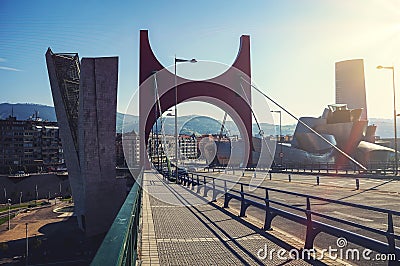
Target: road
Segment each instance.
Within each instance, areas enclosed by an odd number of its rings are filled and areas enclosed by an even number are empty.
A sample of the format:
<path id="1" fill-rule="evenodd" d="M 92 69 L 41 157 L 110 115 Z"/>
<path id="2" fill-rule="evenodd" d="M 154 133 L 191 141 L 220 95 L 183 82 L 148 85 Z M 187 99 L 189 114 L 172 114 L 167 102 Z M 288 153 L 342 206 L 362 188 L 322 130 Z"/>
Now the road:
<path id="1" fill-rule="evenodd" d="M 77 225 L 76 217 L 55 212 L 55 209 L 65 205 L 65 203 L 60 204 L 58 200 L 56 207 L 53 200 L 52 205 L 48 207 L 32 210 L 26 213 L 21 213 L 11 220 L 11 230 L 6 229 L 7 223 L 0 225 L 0 265 L 4 264 L 25 265 L 24 257 L 26 253 L 26 237 L 25 224 L 28 223 L 29 258 L 29 265 L 51 265 L 85 265 L 89 264 L 102 240 L 104 235 L 87 238 L 79 229 Z"/>
<path id="2" fill-rule="evenodd" d="M 244 183 L 258 184 L 261 186 L 316 196 L 353 203 L 400 211 L 400 202 L 399 198 L 400 184 L 399 180 L 388 178 L 383 179 L 371 178 L 359 178 L 360 189 L 356 190 L 356 178 L 344 177 L 320 176 L 319 185 L 317 184 L 315 175 L 303 175 L 291 174 L 291 182 L 287 174 L 273 173 L 270 181 L 268 174 L 258 172 L 254 178 L 254 172 L 246 172 L 242 178 L 241 173 L 236 171 L 234 176 L 232 170 L 225 173 L 203 173 L 206 175 L 213 176 L 228 180 L 238 180 Z M 311 210 L 319 212 L 334 217 L 350 221 L 370 227 L 387 231 L 387 215 L 385 214 L 329 203 L 313 200 L 311 200 Z M 304 241 L 305 237 L 305 226 L 278 217 L 273 220 L 272 226 L 280 229 Z M 290 205 L 305 208 L 306 204 L 305 198 L 274 192 L 269 192 L 270 199 Z M 315 240 L 316 246 L 320 248 L 336 247 L 337 238 L 321 233 Z M 356 233 L 367 235 L 385 242 L 387 241 L 385 237 L 373 234 L 366 231 L 348 226 L 340 225 L 340 227 Z M 246 214 L 263 221 L 265 216 L 265 211 L 250 206 Z M 394 227 L 395 233 L 400 234 L 400 221 L 399 217 L 394 217 Z M 362 261 L 362 265 L 387 265 L 379 261 Z M 230 207 L 240 210 L 240 202 L 236 200 L 231 200 Z M 264 197 L 265 191 L 261 189 L 250 192 L 258 196 Z M 313 219 L 327 222 L 333 225 L 339 225 L 337 223 L 329 221 L 313 216 Z M 349 243 L 349 248 L 357 248 L 361 250 L 362 248 Z M 305 217 L 305 212 L 291 211 Z M 234 185 L 233 190 L 240 190 L 240 185 Z M 285 209 L 286 208 L 272 204 L 271 206 Z M 359 264 L 352 260 L 351 264 Z M 245 192 L 249 191 L 245 187 Z"/>

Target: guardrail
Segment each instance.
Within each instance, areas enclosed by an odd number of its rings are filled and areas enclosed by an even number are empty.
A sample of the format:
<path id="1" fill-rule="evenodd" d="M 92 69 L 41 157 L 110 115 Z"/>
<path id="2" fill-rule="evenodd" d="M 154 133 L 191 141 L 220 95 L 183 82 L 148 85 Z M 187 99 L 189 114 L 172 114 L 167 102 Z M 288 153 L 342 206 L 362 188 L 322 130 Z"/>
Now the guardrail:
<path id="1" fill-rule="evenodd" d="M 138 232 L 139 228 L 139 219 L 141 210 L 142 190 L 142 173 L 141 173 L 126 198 L 110 229 L 106 235 L 91 264 L 92 265 L 136 265 L 137 253 Z"/>
<path id="2" fill-rule="evenodd" d="M 274 165 L 269 168 L 261 168 L 254 166 L 249 166 L 245 168 L 221 166 L 205 167 L 204 170 L 216 172 L 215 171 L 235 170 L 242 171 L 259 171 L 263 172 L 268 171 L 276 173 L 280 172 L 295 173 L 313 173 L 342 175 L 363 174 L 369 175 L 374 174 L 386 175 L 395 174 L 395 169 L 394 162 L 383 163 L 381 162 L 371 162 L 366 165 L 367 170 L 361 169 L 349 164 L 325 163 L 304 163 L 290 162 L 286 162 L 281 165 Z"/>
<path id="3" fill-rule="evenodd" d="M 348 164 L 326 163 L 309 163 L 307 164 L 303 163 L 289 162 L 285 162 L 285 163 L 274 168 L 273 169 L 274 171 L 279 172 L 285 171 L 286 172 L 305 172 L 332 173 L 337 174 L 341 173 L 350 174 L 348 173 L 369 174 L 383 174 L 383 175 L 395 173 L 395 166 L 394 162 L 370 162 L 364 166 L 366 166 L 367 170 L 361 169 L 353 165 Z"/>
<path id="4" fill-rule="evenodd" d="M 310 249 L 314 247 L 314 241 L 317 235 L 322 232 L 338 237 L 344 237 L 348 240 L 353 243 L 377 252 L 389 254 L 395 254 L 398 260 L 400 257 L 400 248 L 396 246 L 395 240 L 400 240 L 400 235 L 394 234 L 393 216 L 400 217 L 400 212 L 392 210 L 335 200 L 293 192 L 260 186 L 256 186 L 240 182 L 235 182 L 227 180 L 194 173 L 187 173 L 178 177 L 178 182 L 183 185 L 191 187 L 192 191 L 196 186 L 198 194 L 203 187 L 203 197 L 207 196 L 208 192 L 212 190 L 212 200 L 215 201 L 218 194 L 223 194 L 224 198 L 224 208 L 229 207 L 230 200 L 235 199 L 240 201 L 240 212 L 239 216 L 242 217 L 246 215 L 246 211 L 249 206 L 254 206 L 265 211 L 265 218 L 263 228 L 265 230 L 271 229 L 271 224 L 274 218 L 279 216 L 306 226 L 306 237 L 304 245 L 304 249 Z M 311 200 L 341 205 L 379 213 L 387 215 L 387 230 L 385 231 L 335 217 L 318 212 L 311 209 Z M 304 198 L 304 208 L 284 203 L 273 199 L 269 196 L 269 192 L 279 193 Z M 386 237 L 386 242 L 381 241 L 367 236 L 355 233 L 341 227 L 338 227 L 344 225 L 360 229 Z M 265 196 L 263 197 L 249 193 L 244 191 L 244 187 L 264 190 Z M 312 216 L 316 216 L 340 224 L 335 226 L 330 224 L 315 220 Z M 240 191 L 233 187 L 228 190 L 228 183 L 232 184 L 235 186 L 240 186 Z M 397 260 L 395 261 L 388 261 L 389 265 L 397 265 Z M 293 211 L 285 210 L 279 207 L 271 206 L 271 204 L 286 208 Z M 303 212 L 305 215 L 301 215 L 292 211 Z"/>

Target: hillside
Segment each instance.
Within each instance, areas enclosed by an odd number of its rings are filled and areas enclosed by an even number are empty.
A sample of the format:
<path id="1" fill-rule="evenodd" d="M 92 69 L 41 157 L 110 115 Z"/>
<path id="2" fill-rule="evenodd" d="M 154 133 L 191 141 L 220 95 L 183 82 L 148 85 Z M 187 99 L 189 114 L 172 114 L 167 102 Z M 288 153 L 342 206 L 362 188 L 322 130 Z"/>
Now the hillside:
<path id="1" fill-rule="evenodd" d="M 30 103 L 20 103 L 14 104 L 4 103 L 0 103 L 0 119 L 5 119 L 9 117 L 12 113 L 19 120 L 25 120 L 32 116 L 37 111 L 39 116 L 44 120 L 51 121 L 57 121 L 55 112 L 54 107 L 50 106 L 43 105 Z"/>
<path id="2" fill-rule="evenodd" d="M 56 121 L 56 117 L 54 107 L 44 105 L 29 103 L 16 103 L 18 104 L 0 103 L 0 119 L 5 119 L 10 116 L 12 112 L 20 120 L 28 119 L 30 117 L 37 111 L 39 116 L 44 120 L 52 121 Z M 178 117 L 178 128 L 181 128 L 181 133 L 186 134 L 194 134 L 198 135 L 205 134 L 219 134 L 221 126 L 220 121 L 207 117 L 190 116 Z M 126 133 L 132 130 L 138 131 L 138 117 L 131 115 L 125 115 L 121 113 L 117 113 L 117 123 L 116 128 L 117 132 L 122 132 L 123 128 Z M 369 123 L 377 125 L 377 130 L 376 134 L 382 138 L 393 138 L 393 123 L 391 119 L 370 118 Z M 174 134 L 174 117 L 165 117 L 163 120 L 163 124 L 164 132 L 170 135 Z M 279 126 L 275 124 L 275 131 L 272 125 L 265 123 L 261 123 L 261 127 L 266 135 L 275 135 L 279 130 Z M 239 135 L 239 132 L 235 124 L 231 121 L 227 121 L 225 127 L 230 135 Z M 282 135 L 292 135 L 295 129 L 295 124 L 291 125 L 282 125 Z M 259 131 L 258 127 L 254 123 L 253 127 L 253 131 L 256 135 Z M 161 126 L 159 121 L 158 128 L 161 132 Z M 398 128 L 398 134 L 400 137 L 400 125 Z"/>

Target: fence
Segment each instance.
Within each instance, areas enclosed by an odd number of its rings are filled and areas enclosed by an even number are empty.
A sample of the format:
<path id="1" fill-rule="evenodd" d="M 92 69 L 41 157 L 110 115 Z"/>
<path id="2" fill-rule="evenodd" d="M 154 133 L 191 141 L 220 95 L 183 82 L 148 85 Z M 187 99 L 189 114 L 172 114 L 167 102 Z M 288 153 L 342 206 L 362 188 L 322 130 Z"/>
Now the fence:
<path id="1" fill-rule="evenodd" d="M 190 187 L 199 194 L 203 188 L 203 196 L 207 196 L 210 190 L 212 193 L 212 200 L 216 200 L 218 194 L 222 194 L 224 198 L 224 208 L 229 207 L 229 203 L 233 199 L 240 201 L 240 217 L 246 216 L 246 211 L 249 206 L 254 206 L 265 211 L 264 230 L 270 230 L 272 221 L 275 217 L 279 216 L 306 226 L 306 236 L 304 246 L 305 250 L 313 248 L 315 239 L 318 234 L 322 232 L 338 237 L 344 237 L 352 243 L 365 247 L 377 252 L 391 254 L 396 254 L 396 258 L 400 258 L 400 248 L 396 247 L 396 240 L 400 240 L 400 236 L 394 233 L 393 217 L 400 217 L 400 212 L 392 210 L 335 200 L 293 192 L 286 191 L 262 186 L 255 186 L 240 182 L 236 182 L 194 173 L 188 173 L 179 176 L 178 180 L 182 185 Z M 379 213 L 387 215 L 387 231 L 374 228 L 328 215 L 311 209 L 311 200 L 315 200 L 321 202 L 330 203 Z M 273 199 L 268 195 L 272 192 L 299 197 L 304 199 L 304 208 L 292 205 Z M 382 236 L 386 238 L 386 242 L 360 234 L 355 233 L 343 228 L 344 225 L 360 229 Z M 264 190 L 265 196 L 262 197 L 251 193 L 245 192 L 245 187 L 249 187 L 259 190 Z M 313 215 L 335 223 L 335 225 L 315 220 Z M 389 265 L 396 265 L 397 261 L 388 261 Z M 228 189 L 229 182 L 232 188 Z M 240 189 L 234 189 L 238 185 Z M 277 206 L 271 206 L 273 204 Z"/>

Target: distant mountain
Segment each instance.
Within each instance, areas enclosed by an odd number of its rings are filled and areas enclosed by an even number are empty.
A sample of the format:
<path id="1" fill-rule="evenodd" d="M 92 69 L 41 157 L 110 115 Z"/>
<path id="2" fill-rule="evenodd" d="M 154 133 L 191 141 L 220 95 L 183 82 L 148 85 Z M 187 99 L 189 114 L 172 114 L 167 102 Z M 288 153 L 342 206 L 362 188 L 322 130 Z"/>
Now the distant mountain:
<path id="1" fill-rule="evenodd" d="M 0 119 L 5 119 L 13 114 L 18 120 L 25 120 L 31 117 L 37 112 L 38 116 L 45 121 L 57 121 L 54 107 L 50 106 L 43 105 L 30 103 L 19 103 L 15 104 L 5 103 L 0 103 Z M 125 115 L 121 113 L 117 113 L 117 132 L 121 132 L 123 121 L 125 116 L 126 118 L 127 128 L 133 129 L 138 122 L 138 117 L 133 116 L 129 115 Z"/>
<path id="2" fill-rule="evenodd" d="M 382 138 L 394 138 L 394 124 L 392 119 L 372 118 L 369 119 L 369 125 L 374 124 L 377 126 L 376 135 Z M 398 124 L 397 127 L 397 136 L 400 137 L 400 124 Z"/>
<path id="3" fill-rule="evenodd" d="M 19 120 L 25 120 L 29 118 L 37 112 L 39 117 L 40 117 L 44 120 L 51 121 L 57 121 L 55 112 L 54 107 L 50 106 L 43 105 L 30 103 L 20 103 L 14 104 L 4 103 L 0 103 L 0 119 L 4 119 L 8 118 L 12 113 Z"/>
<path id="4" fill-rule="evenodd" d="M 0 103 L 0 119 L 6 119 L 13 113 L 19 120 L 23 120 L 27 119 L 37 112 L 39 117 L 48 121 L 57 121 L 54 107 L 44 105 L 29 103 L 19 103 L 15 104 L 5 103 Z M 194 134 L 198 135 L 207 134 L 219 134 L 222 122 L 209 117 L 191 115 L 193 116 L 184 116 L 178 118 L 178 126 L 181 130 L 181 134 Z M 139 121 L 138 116 L 117 113 L 116 121 L 117 119 L 116 128 L 117 132 L 129 132 L 133 130 L 138 131 L 138 127 Z M 393 138 L 393 119 L 370 118 L 368 123 L 377 125 L 376 135 L 382 138 Z M 162 120 L 163 127 L 166 134 L 170 135 L 174 134 L 174 116 L 170 117 L 164 117 Z M 273 125 L 266 123 L 261 123 L 260 126 L 265 135 L 276 135 L 279 131 L 279 125 L 275 125 L 275 130 Z M 238 129 L 233 121 L 226 121 L 225 126 L 225 130 L 231 135 L 239 135 Z M 296 125 L 292 125 L 282 125 L 282 135 L 293 135 Z M 256 136 L 259 132 L 259 129 L 257 125 L 253 123 L 253 131 Z M 161 118 L 158 121 L 158 129 L 161 133 Z M 400 125 L 399 123 L 398 132 L 398 136 L 400 136 Z"/>

